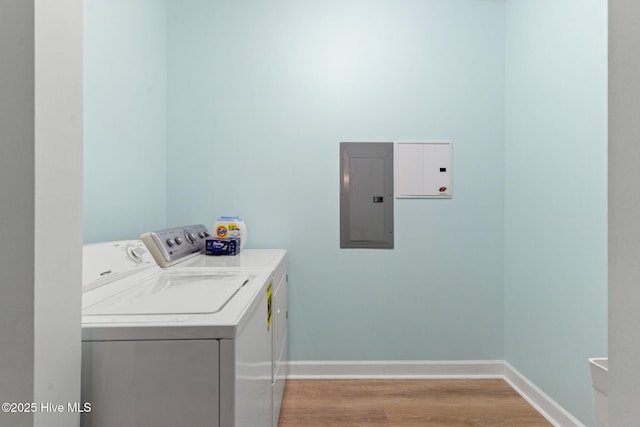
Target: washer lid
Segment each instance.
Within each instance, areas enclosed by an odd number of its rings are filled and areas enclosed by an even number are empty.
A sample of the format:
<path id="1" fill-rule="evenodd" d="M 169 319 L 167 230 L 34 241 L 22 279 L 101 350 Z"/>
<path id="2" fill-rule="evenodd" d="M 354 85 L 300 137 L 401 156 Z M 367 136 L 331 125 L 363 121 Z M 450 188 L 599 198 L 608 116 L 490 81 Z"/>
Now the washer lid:
<path id="1" fill-rule="evenodd" d="M 98 301 L 84 308 L 82 315 L 113 315 L 186 314 L 207 314 L 219 312 L 237 292 L 241 288 L 252 280 L 254 276 L 248 273 L 236 272 L 186 271 L 167 271 L 143 279 L 138 283 L 121 292 Z"/>

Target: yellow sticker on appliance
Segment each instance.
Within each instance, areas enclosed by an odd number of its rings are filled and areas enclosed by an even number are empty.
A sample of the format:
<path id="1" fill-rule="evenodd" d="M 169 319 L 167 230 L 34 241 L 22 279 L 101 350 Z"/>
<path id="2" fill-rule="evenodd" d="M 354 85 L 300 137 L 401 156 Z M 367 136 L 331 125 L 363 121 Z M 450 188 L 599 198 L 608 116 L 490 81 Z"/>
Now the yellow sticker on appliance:
<path id="1" fill-rule="evenodd" d="M 272 282 L 270 282 L 267 287 L 267 294 L 266 292 L 267 300 L 267 316 L 268 314 L 267 329 L 269 330 L 271 326 L 272 322 Z"/>

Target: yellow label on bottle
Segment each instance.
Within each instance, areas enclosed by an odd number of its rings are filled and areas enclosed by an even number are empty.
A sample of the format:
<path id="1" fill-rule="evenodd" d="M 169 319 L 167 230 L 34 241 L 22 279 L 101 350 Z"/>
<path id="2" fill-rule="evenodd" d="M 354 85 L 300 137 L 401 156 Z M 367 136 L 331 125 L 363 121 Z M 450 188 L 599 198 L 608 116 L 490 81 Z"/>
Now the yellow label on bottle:
<path id="1" fill-rule="evenodd" d="M 228 227 L 228 231 L 230 236 L 236 238 L 240 237 L 240 230 L 237 224 L 233 223 L 230 223 L 226 226 Z"/>

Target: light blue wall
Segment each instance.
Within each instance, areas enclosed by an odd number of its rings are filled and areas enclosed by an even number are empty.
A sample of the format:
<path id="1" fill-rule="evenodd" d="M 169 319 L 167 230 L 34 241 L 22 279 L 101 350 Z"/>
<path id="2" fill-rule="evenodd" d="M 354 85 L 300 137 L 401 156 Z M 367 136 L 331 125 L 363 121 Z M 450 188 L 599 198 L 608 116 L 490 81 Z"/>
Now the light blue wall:
<path id="1" fill-rule="evenodd" d="M 169 0 L 168 143 L 168 224 L 212 223 L 219 214 L 238 214 L 249 226 L 248 248 L 282 247 L 289 250 L 290 276 L 290 355 L 293 360 L 396 359 L 501 359 L 503 355 L 503 193 L 504 6 L 501 1 L 440 0 L 253 1 Z M 395 250 L 339 250 L 339 142 L 344 141 L 386 141 L 427 138 L 454 141 L 454 196 L 452 200 L 395 200 Z"/>
<path id="2" fill-rule="evenodd" d="M 606 0 L 511 0 L 506 3 L 505 228 L 505 359 L 587 425 L 593 425 L 592 395 L 587 358 L 607 355 L 607 4 Z"/>
<path id="3" fill-rule="evenodd" d="M 282 247 L 289 250 L 292 360 L 457 359 L 505 359 L 586 424 L 592 425 L 591 391 L 586 357 L 606 355 L 606 55 L 606 0 L 360 0 L 308 2 L 290 0 L 229 2 L 213 0 L 85 0 L 85 241 L 137 237 L 142 231 L 189 223 L 212 224 L 219 214 L 243 215 L 250 229 L 248 248 Z M 454 141 L 454 198 L 450 200 L 395 200 L 395 250 L 339 250 L 339 143 L 343 141 L 387 141 L 424 138 Z"/>
<path id="4" fill-rule="evenodd" d="M 84 0 L 84 243 L 108 240 L 138 238 L 142 232 L 166 227 L 166 0 Z"/>

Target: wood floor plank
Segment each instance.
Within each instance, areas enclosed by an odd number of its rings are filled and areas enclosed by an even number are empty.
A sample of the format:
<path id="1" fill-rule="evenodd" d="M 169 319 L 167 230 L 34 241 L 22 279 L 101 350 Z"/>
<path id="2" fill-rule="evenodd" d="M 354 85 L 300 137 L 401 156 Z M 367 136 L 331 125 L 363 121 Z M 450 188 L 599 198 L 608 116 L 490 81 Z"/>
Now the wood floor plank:
<path id="1" fill-rule="evenodd" d="M 504 381 L 499 379 L 483 380 L 287 380 L 279 427 L 335 426 L 346 427 L 385 426 L 389 427 L 432 426 L 487 426 L 546 427 L 551 425 Z"/>

